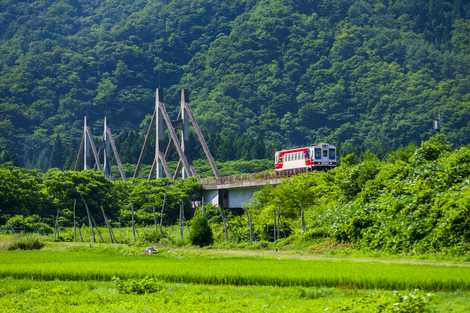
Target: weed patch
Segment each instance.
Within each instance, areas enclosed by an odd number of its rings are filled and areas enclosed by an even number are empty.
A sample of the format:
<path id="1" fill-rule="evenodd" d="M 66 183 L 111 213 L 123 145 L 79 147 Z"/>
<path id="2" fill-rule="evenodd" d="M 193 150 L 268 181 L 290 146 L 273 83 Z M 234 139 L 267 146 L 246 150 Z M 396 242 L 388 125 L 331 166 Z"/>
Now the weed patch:
<path id="1" fill-rule="evenodd" d="M 145 294 L 158 292 L 162 290 L 163 286 L 161 282 L 154 278 L 148 276 L 140 279 L 131 279 L 123 280 L 118 277 L 113 277 L 112 279 L 119 293 L 126 294 Z"/>

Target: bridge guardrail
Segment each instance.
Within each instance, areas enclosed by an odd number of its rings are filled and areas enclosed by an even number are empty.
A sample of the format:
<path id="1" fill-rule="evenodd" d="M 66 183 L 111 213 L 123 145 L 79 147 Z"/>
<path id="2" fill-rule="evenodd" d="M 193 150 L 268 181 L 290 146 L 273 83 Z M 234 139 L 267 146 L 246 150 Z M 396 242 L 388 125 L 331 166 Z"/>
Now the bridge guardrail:
<path id="1" fill-rule="evenodd" d="M 212 177 L 200 178 L 199 181 L 202 185 L 217 185 L 236 184 L 249 181 L 265 181 L 267 180 L 278 179 L 287 175 L 280 175 L 275 172 L 263 172 L 261 173 L 250 173 L 238 175 L 230 176 L 223 176 L 218 178 Z"/>

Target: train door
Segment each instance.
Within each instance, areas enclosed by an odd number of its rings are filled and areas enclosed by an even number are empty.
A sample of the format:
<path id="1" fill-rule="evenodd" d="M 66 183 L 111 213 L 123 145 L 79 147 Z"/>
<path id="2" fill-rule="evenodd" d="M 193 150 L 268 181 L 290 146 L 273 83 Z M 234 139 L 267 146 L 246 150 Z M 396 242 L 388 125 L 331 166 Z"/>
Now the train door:
<path id="1" fill-rule="evenodd" d="M 327 144 L 321 144 L 321 151 L 322 155 L 321 160 L 322 160 L 322 164 L 328 164 L 329 160 L 329 145 Z"/>

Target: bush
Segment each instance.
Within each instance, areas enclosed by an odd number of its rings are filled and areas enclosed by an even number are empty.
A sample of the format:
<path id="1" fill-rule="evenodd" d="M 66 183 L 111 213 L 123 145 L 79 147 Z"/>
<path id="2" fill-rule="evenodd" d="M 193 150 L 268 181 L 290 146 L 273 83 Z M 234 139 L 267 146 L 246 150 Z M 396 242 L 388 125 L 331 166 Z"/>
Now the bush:
<path id="1" fill-rule="evenodd" d="M 113 280 L 119 292 L 123 294 L 143 294 L 154 293 L 159 291 L 163 289 L 161 282 L 154 278 L 150 277 L 145 277 L 140 279 L 136 279 L 122 280 L 118 277 L 113 277 L 112 281 Z"/>
<path id="2" fill-rule="evenodd" d="M 201 216 L 193 218 L 192 223 L 190 235 L 190 240 L 193 245 L 196 245 L 201 247 L 209 245 L 213 243 L 213 235 L 212 230 L 209 225 L 207 218 Z"/>
<path id="3" fill-rule="evenodd" d="M 19 238 L 13 242 L 11 244 L 8 248 L 8 250 L 32 250 L 41 249 L 45 244 L 36 236 L 25 236 Z"/>
<path id="4" fill-rule="evenodd" d="M 422 292 L 415 290 L 406 295 L 396 294 L 396 300 L 392 303 L 388 303 L 388 305 L 379 307 L 378 313 L 422 313 L 431 312 L 428 306 L 431 299 L 431 294 L 423 294 Z"/>
<path id="5" fill-rule="evenodd" d="M 330 288 L 303 288 L 299 289 L 299 297 L 301 298 L 310 299 L 314 299 L 331 296 L 333 292 L 334 291 Z"/>
<path id="6" fill-rule="evenodd" d="M 46 235 L 52 233 L 53 229 L 45 223 L 41 221 L 41 218 L 37 215 L 26 216 L 20 215 L 15 215 L 8 219 L 3 228 L 8 231 L 16 232 L 20 231 L 25 232 L 34 232 Z"/>
<path id="7" fill-rule="evenodd" d="M 150 243 L 159 243 L 161 239 L 165 238 L 167 236 L 163 233 L 162 233 L 159 231 L 153 229 L 151 230 L 144 230 L 140 236 L 138 242 L 143 244 Z"/>

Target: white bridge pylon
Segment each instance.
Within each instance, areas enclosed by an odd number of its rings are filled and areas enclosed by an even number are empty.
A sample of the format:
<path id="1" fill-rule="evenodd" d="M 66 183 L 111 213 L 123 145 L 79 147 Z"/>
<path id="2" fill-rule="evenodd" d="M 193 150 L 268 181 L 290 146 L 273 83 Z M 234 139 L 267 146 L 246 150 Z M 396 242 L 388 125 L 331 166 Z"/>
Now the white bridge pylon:
<path id="1" fill-rule="evenodd" d="M 84 118 L 83 131 L 79 149 L 75 163 L 74 169 L 78 170 L 79 161 L 83 159 L 83 169 L 86 170 L 90 168 L 95 168 L 100 171 L 103 170 L 105 177 L 110 179 L 111 175 L 111 170 L 110 155 L 114 156 L 120 175 L 123 180 L 126 180 L 126 178 L 121 161 L 111 130 L 107 125 L 107 120 L 105 115 L 103 129 L 103 140 L 100 144 L 100 148 L 98 150 L 94 141 L 92 131 L 87 122 L 87 118 L 85 115 Z M 93 156 L 94 163 L 89 163 L 90 155 L 90 148 Z M 103 160 L 101 165 L 101 155 Z M 112 155 L 110 150 L 110 149 L 112 150 Z"/>
<path id="2" fill-rule="evenodd" d="M 198 123 L 195 118 L 191 108 L 184 89 L 181 90 L 180 110 L 175 124 L 179 125 L 178 129 L 174 126 L 172 121 L 161 98 L 161 93 L 157 87 L 155 94 L 155 106 L 145 135 L 144 140 L 133 175 L 134 178 L 138 176 L 149 140 L 155 132 L 155 150 L 154 157 L 148 178 L 159 178 L 166 177 L 175 178 L 180 175 L 182 178 L 195 176 L 196 172 L 188 156 L 189 133 L 191 125 L 201 146 L 211 168 L 214 177 L 219 179 L 220 175 L 216 163 L 209 149 Z M 104 118 L 103 141 L 98 150 L 94 142 L 91 129 L 87 123 L 87 118 L 85 115 L 84 120 L 82 137 L 74 168 L 78 169 L 79 161 L 83 160 L 83 169 L 94 168 L 104 171 L 104 175 L 111 179 L 110 156 L 114 156 L 121 178 L 126 181 L 125 172 L 114 140 L 110 128 L 108 128 L 106 117 Z M 178 162 L 174 175 L 171 174 L 167 161 L 171 146 L 174 146 L 178 156 Z M 160 148 L 165 134 L 165 128 L 169 136 L 169 141 L 164 151 Z M 91 153 L 95 164 L 89 162 Z M 101 155 L 103 158 L 103 162 L 100 161 Z M 177 131 L 179 131 L 179 139 Z"/>
<path id="3" fill-rule="evenodd" d="M 161 95 L 157 87 L 155 94 L 155 107 L 148 127 L 145 136 L 133 177 L 137 177 L 140 169 L 147 145 L 152 132 L 155 131 L 155 150 L 154 157 L 148 178 L 151 178 L 155 172 L 155 178 L 168 177 L 176 178 L 180 173 L 183 178 L 197 175 L 193 167 L 187 154 L 187 149 L 189 141 L 189 123 L 191 123 L 197 138 L 202 148 L 211 168 L 213 175 L 217 178 L 220 176 L 214 159 L 209 149 L 198 123 L 197 122 L 192 111 L 184 89 L 181 90 L 180 110 L 176 122 L 182 124 L 179 130 L 180 140 L 178 137 L 176 129 L 173 125 L 164 103 L 161 98 Z M 169 150 L 172 144 L 175 148 L 178 155 L 178 161 L 175 173 L 171 175 L 167 162 Z M 165 127 L 168 132 L 170 138 L 165 150 L 162 154 L 161 145 Z"/>

